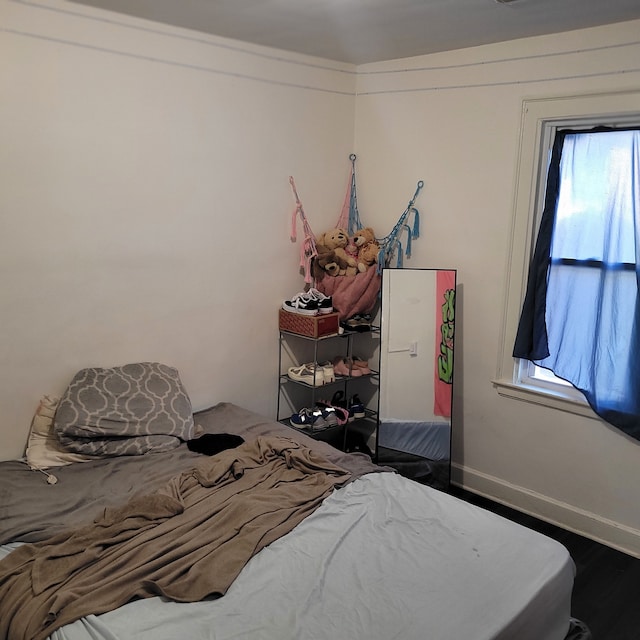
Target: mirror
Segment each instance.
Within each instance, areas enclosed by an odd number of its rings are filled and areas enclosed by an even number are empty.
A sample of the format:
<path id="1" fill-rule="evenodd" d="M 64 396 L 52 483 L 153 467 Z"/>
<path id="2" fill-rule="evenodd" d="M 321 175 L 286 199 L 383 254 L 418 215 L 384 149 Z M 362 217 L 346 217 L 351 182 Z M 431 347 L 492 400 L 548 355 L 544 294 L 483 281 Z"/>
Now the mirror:
<path id="1" fill-rule="evenodd" d="M 456 271 L 429 269 L 384 269 L 382 280 L 379 416 L 378 436 L 376 442 L 378 462 L 395 468 L 402 474 L 440 489 L 447 490 L 450 482 L 451 432 Z"/>

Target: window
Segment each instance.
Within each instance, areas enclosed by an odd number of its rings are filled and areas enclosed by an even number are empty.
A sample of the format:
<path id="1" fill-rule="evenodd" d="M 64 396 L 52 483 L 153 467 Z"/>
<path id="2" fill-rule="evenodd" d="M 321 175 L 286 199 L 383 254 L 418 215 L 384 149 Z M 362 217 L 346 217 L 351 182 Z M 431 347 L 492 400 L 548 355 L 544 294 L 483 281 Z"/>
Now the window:
<path id="1" fill-rule="evenodd" d="M 514 356 L 527 359 L 550 370 L 579 389 L 597 414 L 626 433 L 640 439 L 640 367 L 637 356 L 640 346 L 640 302 L 636 264 L 640 262 L 640 234 L 636 233 L 636 221 L 640 219 L 640 127 L 626 128 L 599 127 L 591 130 L 560 129 L 556 131 L 548 173 L 544 207 L 528 278 L 527 290 L 514 347 Z"/>
<path id="2" fill-rule="evenodd" d="M 527 274 L 544 207 L 551 153 L 558 130 L 571 129 L 576 133 L 569 146 L 587 138 L 581 134 L 598 125 L 625 128 L 640 124 L 640 95 L 637 91 L 616 94 L 524 101 L 520 155 L 516 187 L 511 254 L 509 267 L 503 341 L 495 384 L 501 394 L 587 415 L 594 416 L 582 393 L 538 364 L 548 365 L 545 361 L 514 360 L 511 354 L 515 338 L 527 281 Z M 584 214 L 585 210 L 597 211 L 588 203 L 599 198 L 588 181 L 578 188 L 565 178 L 563 191 L 556 239 L 553 249 L 553 264 L 559 273 L 581 271 L 585 280 L 593 279 L 601 270 L 598 265 L 598 253 L 590 240 L 599 234 L 593 232 L 598 220 L 597 214 Z M 619 273 L 626 271 L 623 242 L 618 248 L 622 252 L 615 261 L 620 264 Z M 596 155 L 591 152 L 578 158 L 579 163 Z M 592 166 L 585 166 L 586 171 L 599 171 Z M 628 271 L 626 275 L 635 276 L 635 271 Z M 591 221 L 581 227 L 586 217 Z M 619 236 L 628 239 L 633 233 Z M 576 238 L 586 240 L 576 244 Z M 583 214 L 576 215 L 578 208 Z"/>
<path id="3" fill-rule="evenodd" d="M 575 389 L 572 384 L 556 376 L 549 370 L 537 365 L 529 360 L 519 359 L 517 363 L 517 368 L 516 379 L 520 384 L 539 388 L 555 394 L 565 395 L 573 399 L 577 402 L 587 403 L 582 393 Z"/>
<path id="4" fill-rule="evenodd" d="M 637 185 L 640 154 L 640 129 L 613 129 L 608 127 L 589 130 L 556 130 L 552 158 L 549 164 L 544 211 L 538 234 L 536 248 L 530 269 L 528 285 L 514 353 L 552 371 L 582 391 L 592 406 L 617 411 L 631 410 L 628 397 L 636 392 L 633 384 L 635 354 L 630 357 L 631 346 L 635 341 L 637 289 L 636 270 L 636 218 L 640 213 L 640 190 Z M 532 377 L 554 383 L 553 379 L 534 369 Z"/>

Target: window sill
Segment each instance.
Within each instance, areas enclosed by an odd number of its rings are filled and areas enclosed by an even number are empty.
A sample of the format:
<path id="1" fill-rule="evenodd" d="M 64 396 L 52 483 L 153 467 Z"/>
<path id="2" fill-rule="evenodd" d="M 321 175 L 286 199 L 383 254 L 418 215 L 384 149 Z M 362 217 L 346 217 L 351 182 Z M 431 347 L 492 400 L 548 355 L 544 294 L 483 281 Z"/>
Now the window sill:
<path id="1" fill-rule="evenodd" d="M 558 391 L 521 384 L 515 384 L 514 382 L 502 379 L 497 379 L 492 382 L 499 395 L 510 398 L 559 410 L 594 419 L 600 419 L 593 411 L 586 401 L 581 401 L 573 397 Z"/>

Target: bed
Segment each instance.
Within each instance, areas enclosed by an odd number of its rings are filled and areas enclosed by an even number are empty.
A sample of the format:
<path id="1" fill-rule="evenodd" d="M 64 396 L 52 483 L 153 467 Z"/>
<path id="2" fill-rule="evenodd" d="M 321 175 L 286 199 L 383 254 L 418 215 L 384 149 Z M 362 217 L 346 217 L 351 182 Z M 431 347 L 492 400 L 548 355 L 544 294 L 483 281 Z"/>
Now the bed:
<path id="1" fill-rule="evenodd" d="M 347 454 L 293 429 L 230 403 L 221 403 L 193 415 L 193 432 L 223 439 L 238 436 L 240 443 L 203 453 L 184 442 L 167 450 L 141 455 L 94 456 L 39 473 L 20 461 L 0 462 L 0 637 L 61 640 L 302 639 L 550 640 L 590 637 L 579 631 L 569 615 L 574 566 L 566 548 L 551 539 L 371 462 L 365 454 Z M 225 508 L 213 507 L 205 516 L 167 529 L 167 522 L 184 519 L 194 503 L 207 510 L 212 493 L 223 493 Z M 286 469 L 276 483 L 273 477 L 283 451 Z M 243 484 L 254 472 L 261 476 L 257 484 Z M 187 566 L 173 563 L 184 554 L 191 558 Z M 239 470 L 238 459 L 253 461 Z M 193 478 L 207 477 L 203 488 Z M 308 487 L 299 490 L 298 475 Z"/>

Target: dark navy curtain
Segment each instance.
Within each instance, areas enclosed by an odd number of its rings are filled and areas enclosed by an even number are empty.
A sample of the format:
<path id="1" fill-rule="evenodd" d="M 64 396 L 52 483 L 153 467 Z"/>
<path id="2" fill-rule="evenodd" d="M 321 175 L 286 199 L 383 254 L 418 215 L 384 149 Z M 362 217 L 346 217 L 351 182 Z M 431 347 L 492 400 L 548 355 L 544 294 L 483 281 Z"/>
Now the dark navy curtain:
<path id="1" fill-rule="evenodd" d="M 636 439 L 640 439 L 640 302 L 638 294 L 640 277 L 640 129 L 599 128 L 588 131 L 561 130 L 557 132 L 548 171 L 546 197 L 513 354 L 548 369 L 580 390 L 598 415 Z"/>

